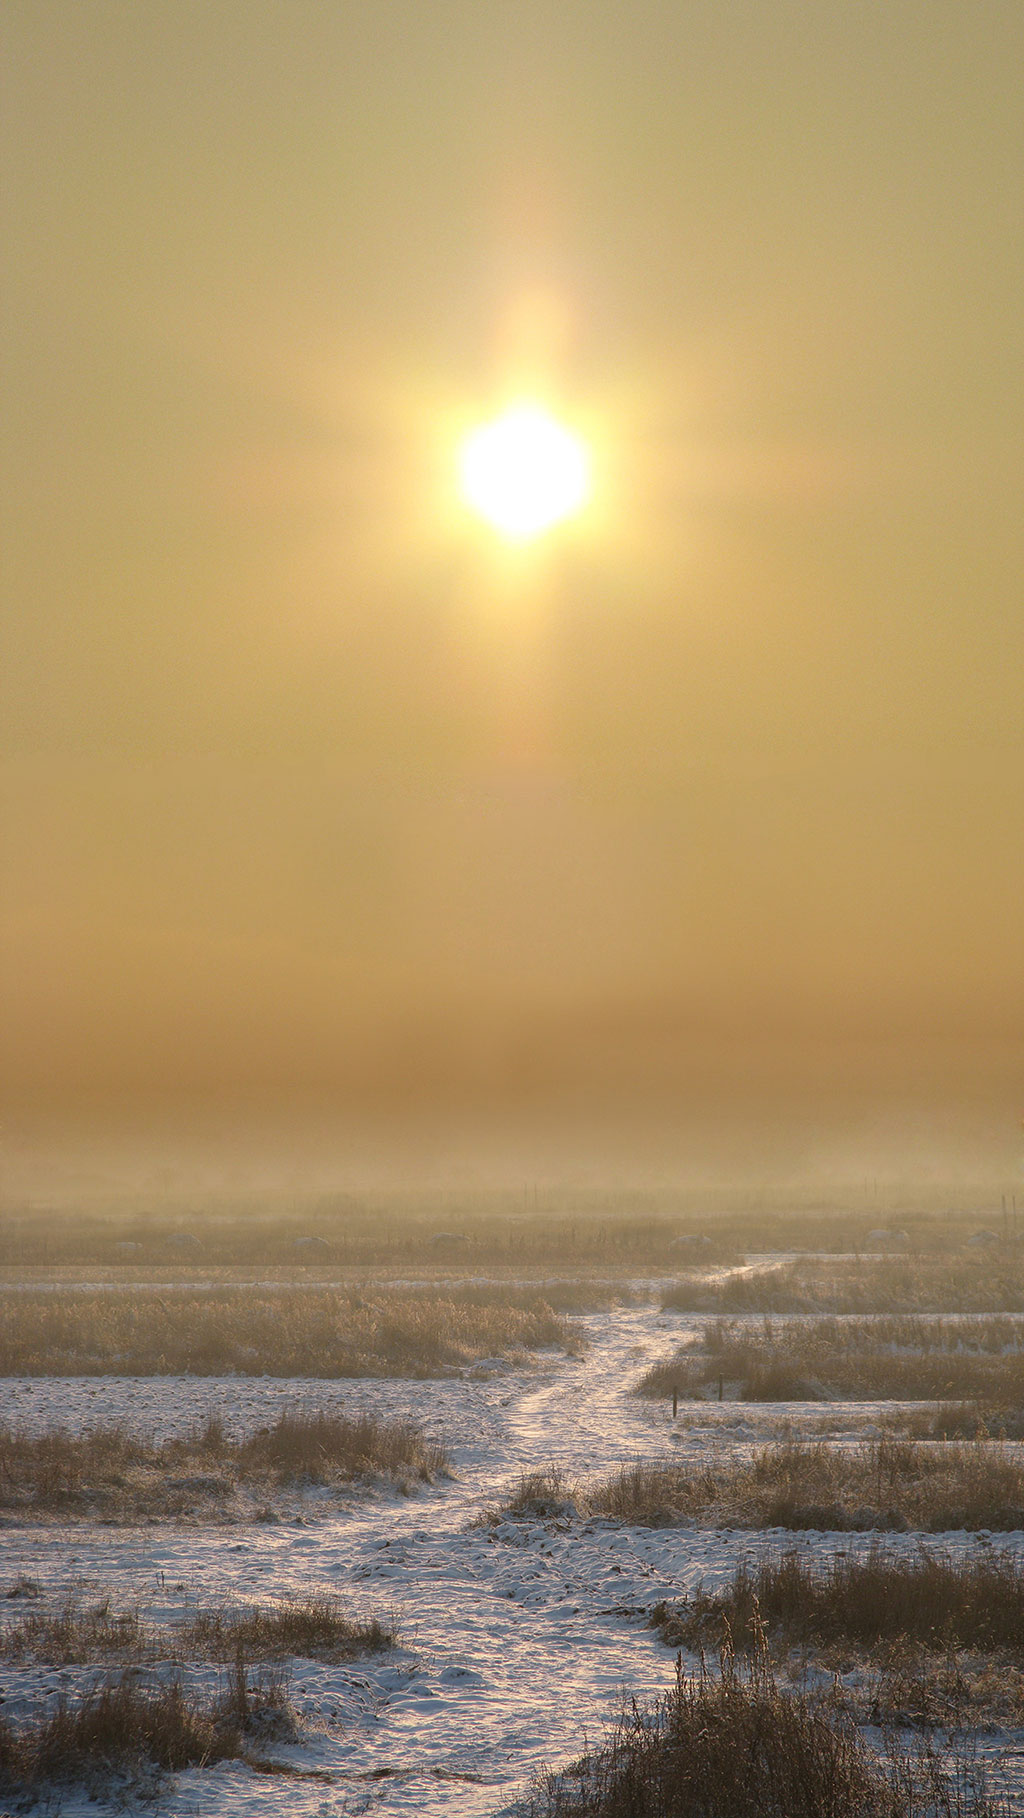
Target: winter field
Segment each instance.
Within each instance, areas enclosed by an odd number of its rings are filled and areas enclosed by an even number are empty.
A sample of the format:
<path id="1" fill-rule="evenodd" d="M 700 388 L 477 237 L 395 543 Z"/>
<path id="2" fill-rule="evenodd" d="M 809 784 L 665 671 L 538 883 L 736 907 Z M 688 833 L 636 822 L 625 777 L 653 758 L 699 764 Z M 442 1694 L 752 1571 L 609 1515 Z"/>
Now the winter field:
<path id="1" fill-rule="evenodd" d="M 0 1607 L 2 1611 L 0 1811 L 106 1812 L 148 1803 L 163 1818 L 271 1811 L 308 1815 L 640 1811 L 662 1807 L 602 1804 L 564 1770 L 601 1745 L 629 1699 L 645 1707 L 706 1661 L 714 1675 L 728 1615 L 742 1673 L 751 1581 L 759 1587 L 761 1664 L 784 1695 L 829 1696 L 874 1755 L 929 1755 L 931 1779 L 895 1814 L 1024 1812 L 1024 1407 L 1019 1250 L 1007 1246 L 965 1259 L 767 1255 L 640 1276 L 622 1269 L 574 1282 L 433 1268 L 429 1278 L 331 1271 L 144 1271 L 9 1271 L 0 1289 L 5 1366 L 0 1392 Z M 58 1711 L 73 1755 L 72 1718 L 104 1686 L 145 1698 L 176 1685 L 189 1710 L 219 1713 L 219 1740 L 174 1771 L 81 1755 L 70 1779 L 43 1770 L 25 1740 Z M 938 1597 L 943 1570 L 975 1612 L 984 1592 L 1003 1625 L 971 1623 L 944 1604 L 917 1634 L 796 1631 L 792 1609 L 774 1618 L 772 1569 L 822 1576 L 859 1568 L 898 1576 L 932 1572 L 922 1596 Z M 280 1359 L 330 1355 L 330 1334 L 352 1373 L 260 1374 L 274 1333 Z M 209 1359 L 180 1368 L 183 1325 L 193 1343 L 206 1308 Z M 238 1327 L 251 1354 L 224 1370 L 217 1349 Z M 305 1422 L 314 1429 L 315 1459 L 280 1449 Z M 340 1422 L 370 1453 L 328 1455 Z M 416 1448 L 371 1453 L 398 1430 Z"/>

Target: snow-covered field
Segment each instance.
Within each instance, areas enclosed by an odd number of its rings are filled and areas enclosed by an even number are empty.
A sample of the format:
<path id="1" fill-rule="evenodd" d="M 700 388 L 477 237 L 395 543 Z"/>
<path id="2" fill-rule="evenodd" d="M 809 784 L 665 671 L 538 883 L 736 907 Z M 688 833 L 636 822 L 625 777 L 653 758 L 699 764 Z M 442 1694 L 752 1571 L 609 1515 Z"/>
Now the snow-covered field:
<path id="1" fill-rule="evenodd" d="M 577 1755 L 617 1713 L 623 1689 L 644 1699 L 668 1687 L 674 1658 L 644 1623 L 644 1612 L 659 1600 L 728 1581 L 740 1559 L 783 1550 L 808 1550 L 821 1557 L 870 1548 L 872 1535 L 632 1529 L 601 1521 L 478 1523 L 524 1471 L 553 1464 L 580 1478 L 638 1458 L 706 1456 L 708 1448 L 748 1446 L 783 1419 L 815 1428 L 826 1411 L 797 1404 L 699 1406 L 699 1419 L 672 1420 L 668 1404 L 640 1401 L 627 1393 L 639 1374 L 701 1322 L 661 1311 L 655 1298 L 590 1316 L 582 1322 L 590 1342 L 583 1361 L 546 1354 L 528 1371 L 478 1366 L 460 1380 L 309 1383 L 250 1378 L 4 1380 L 0 1385 L 0 1423 L 78 1428 L 121 1420 L 158 1437 L 187 1430 L 215 1410 L 233 1434 L 266 1424 L 288 1403 L 414 1418 L 451 1448 L 456 1479 L 406 1495 L 353 1493 L 347 1506 L 315 1495 L 289 1505 L 284 1519 L 244 1526 L 5 1526 L 0 1529 L 0 1592 L 23 1574 L 38 1581 L 50 1607 L 76 1588 L 90 1601 L 109 1592 L 113 1608 L 140 1605 L 150 1620 L 172 1621 L 197 1603 L 266 1601 L 322 1589 L 341 1596 L 354 1615 L 393 1617 L 401 1634 L 398 1650 L 345 1667 L 293 1662 L 292 1700 L 310 1726 L 303 1745 L 268 1750 L 319 1776 L 283 1781 L 235 1764 L 187 1772 L 166 1782 L 157 1809 L 162 1818 L 287 1811 L 302 1818 L 362 1813 L 492 1815 L 509 1809 L 532 1774 Z M 3 1668 L 4 1710 L 13 1718 L 51 1689 L 93 1679 L 96 1668 Z M 958 1533 L 928 1538 L 928 1547 L 953 1553 L 979 1545 L 1024 1553 L 1024 1533 L 975 1537 Z M 861 1438 L 879 1412 L 876 1403 L 829 1407 L 830 1430 Z M 1016 1786 L 1014 1811 L 1024 1811 L 1024 1738 L 1013 1738 Z M 105 1809 L 84 1795 L 64 1801 L 68 1814 Z M 888 1548 L 917 1551 L 919 1538 L 886 1535 Z M 214 1681 L 217 1669 L 190 1668 L 195 1683 Z"/>

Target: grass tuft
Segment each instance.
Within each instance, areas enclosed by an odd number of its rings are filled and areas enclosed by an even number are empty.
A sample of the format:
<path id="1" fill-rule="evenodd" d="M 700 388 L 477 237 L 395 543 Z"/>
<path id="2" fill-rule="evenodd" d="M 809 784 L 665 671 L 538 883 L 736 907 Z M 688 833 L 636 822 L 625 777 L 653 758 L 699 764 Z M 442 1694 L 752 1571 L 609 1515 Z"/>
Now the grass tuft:
<path id="1" fill-rule="evenodd" d="M 716 1675 L 703 1662 L 695 1678 L 687 1678 L 678 1662 L 675 1684 L 666 1699 L 651 1713 L 631 1703 L 606 1746 L 539 1788 L 531 1805 L 532 1818 L 919 1818 L 924 1811 L 959 1818 L 996 1818 L 997 1808 L 978 1780 L 946 1769 L 935 1754 L 908 1755 L 892 1747 L 882 1760 L 870 1753 L 845 1711 L 835 1703 L 778 1690 L 764 1644 L 741 1665 L 727 1647 Z"/>
<path id="2" fill-rule="evenodd" d="M 320 1592 L 270 1605 L 201 1609 L 170 1629 L 144 1621 L 138 1608 L 120 1612 L 110 1609 L 109 1598 L 90 1608 L 71 1596 L 57 1611 L 34 1610 L 0 1629 L 0 1657 L 10 1661 L 37 1660 L 59 1666 L 106 1660 L 121 1664 L 202 1658 L 221 1663 L 233 1663 L 241 1650 L 249 1660 L 266 1661 L 292 1656 L 338 1662 L 395 1646 L 395 1630 L 374 1619 L 364 1622 L 349 1618 L 336 1598 Z"/>
<path id="3" fill-rule="evenodd" d="M 505 1511 L 515 1518 L 530 1517 L 540 1520 L 548 1520 L 577 1514 L 578 1491 L 562 1471 L 554 1466 L 522 1474 Z"/>
<path id="4" fill-rule="evenodd" d="M 936 1648 L 1002 1649 L 1024 1663 L 1024 1564 L 1019 1559 L 980 1552 L 958 1560 L 942 1559 L 922 1549 L 914 1558 L 898 1558 L 874 1548 L 864 1559 L 834 1558 L 823 1572 L 796 1553 L 762 1561 L 755 1569 L 742 1564 L 726 1591 L 712 1595 L 701 1592 L 681 1604 L 659 1604 L 650 1619 L 667 1645 L 694 1648 L 719 1644 L 727 1631 L 738 1650 L 755 1646 L 761 1631 L 788 1644 L 844 1641 L 872 1648 L 891 1641 L 912 1641 Z"/>
<path id="5" fill-rule="evenodd" d="M 79 1664 L 98 1659 L 115 1657 L 120 1661 L 141 1658 L 147 1647 L 147 1632 L 137 1609 L 120 1612 L 112 1612 L 108 1598 L 92 1607 L 83 1608 L 74 1596 L 54 1613 L 37 1608 L 0 1630 L 0 1655 L 8 1660 L 39 1659 L 58 1666 Z"/>
<path id="6" fill-rule="evenodd" d="M 395 1632 L 375 1619 L 366 1623 L 354 1622 L 344 1614 L 338 1600 L 326 1595 L 313 1595 L 271 1607 L 257 1606 L 238 1611 L 225 1608 L 197 1613 L 180 1631 L 180 1643 L 195 1653 L 217 1661 L 233 1662 L 241 1651 L 248 1659 L 265 1660 L 291 1656 L 337 1662 L 392 1648 L 395 1642 Z"/>
<path id="7" fill-rule="evenodd" d="M 63 1691 L 49 1712 L 18 1727 L 0 1717 L 0 1787 L 5 1792 L 21 1792 L 46 1782 L 59 1783 L 87 1780 L 98 1773 L 131 1772 L 144 1763 L 172 1772 L 242 1755 L 244 1734 L 226 1705 L 209 1708 L 187 1694 L 178 1678 L 157 1687 L 141 1686 L 130 1668 L 114 1679 L 97 1684 L 77 1699 Z"/>
<path id="8" fill-rule="evenodd" d="M 713 1459 L 696 1468 L 681 1464 L 637 1461 L 575 1493 L 576 1507 L 624 1522 L 654 1527 L 693 1524 L 709 1527 L 834 1531 L 918 1529 L 933 1532 L 958 1529 L 1011 1531 L 1024 1526 L 1024 1460 L 1001 1443 L 987 1440 L 941 1445 L 887 1436 L 852 1448 L 790 1439 L 761 1448 L 750 1459 Z M 520 1492 L 497 1514 L 515 1515 L 519 1510 Z"/>
<path id="9" fill-rule="evenodd" d="M 284 1411 L 272 1426 L 238 1442 L 229 1440 L 216 1419 L 186 1438 L 156 1444 L 119 1427 L 99 1427 L 78 1435 L 59 1428 L 35 1434 L 21 1429 L 0 1429 L 0 1509 L 15 1510 L 22 1515 L 102 1518 L 124 1521 L 224 1514 L 240 1489 L 263 1490 L 312 1484 L 337 1485 L 384 1476 L 405 1487 L 411 1479 L 430 1481 L 448 1472 L 449 1456 L 443 1443 L 426 1439 L 414 1423 L 381 1421 L 369 1416 L 350 1417 L 316 1410 Z"/>
<path id="10" fill-rule="evenodd" d="M 414 1422 L 384 1422 L 369 1414 L 352 1418 L 321 1411 L 283 1412 L 272 1427 L 259 1431 L 237 1448 L 241 1471 L 271 1469 L 282 1483 L 302 1481 L 324 1483 L 376 1473 L 393 1476 L 410 1471 L 425 1482 L 445 1473 L 450 1465 L 447 1450 L 440 1442 L 427 1442 Z"/>

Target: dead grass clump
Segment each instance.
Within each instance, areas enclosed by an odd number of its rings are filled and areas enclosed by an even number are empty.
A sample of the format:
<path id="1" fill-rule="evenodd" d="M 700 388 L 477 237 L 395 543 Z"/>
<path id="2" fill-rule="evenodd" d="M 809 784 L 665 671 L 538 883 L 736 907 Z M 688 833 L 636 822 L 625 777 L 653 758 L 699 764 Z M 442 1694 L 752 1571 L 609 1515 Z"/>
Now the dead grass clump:
<path id="1" fill-rule="evenodd" d="M 792 1360 L 784 1357 L 756 1356 L 751 1349 L 742 1359 L 688 1346 L 671 1358 L 652 1365 L 635 1386 L 634 1393 L 649 1399 L 667 1399 L 676 1394 L 685 1399 L 704 1398 L 720 1384 L 736 1382 L 735 1367 L 740 1364 L 739 1399 L 758 1402 L 779 1401 L 818 1401 L 825 1397 L 826 1391 L 822 1384 L 801 1372 Z"/>
<path id="2" fill-rule="evenodd" d="M 591 1510 L 620 1520 L 654 1527 L 692 1521 L 706 1526 L 830 1530 L 1014 1530 L 1024 1525 L 1024 1463 L 997 1441 L 939 1445 L 885 1437 L 850 1449 L 821 1442 L 784 1441 L 761 1449 L 750 1460 L 713 1461 L 695 1470 L 682 1465 L 637 1463 L 614 1474 L 587 1492 Z"/>
<path id="3" fill-rule="evenodd" d="M 411 1480 L 430 1481 L 448 1472 L 449 1458 L 444 1444 L 426 1439 L 412 1422 L 383 1422 L 369 1416 L 349 1417 L 327 1412 L 284 1410 L 274 1425 L 238 1442 L 230 1441 L 216 1419 L 189 1437 L 156 1443 L 129 1435 L 123 1428 L 99 1428 L 77 1435 L 56 1429 L 36 1434 L 17 1429 L 0 1429 L 0 1508 L 26 1515 L 100 1518 L 124 1521 L 222 1516 L 236 1505 L 239 1492 L 387 1477 L 406 1488 Z"/>
<path id="4" fill-rule="evenodd" d="M 535 1291 L 557 1314 L 599 1311 L 618 1305 L 636 1304 L 644 1297 L 642 1292 L 626 1284 L 581 1277 L 577 1278 L 545 1279 L 537 1282 Z"/>
<path id="5" fill-rule="evenodd" d="M 198 1468 L 208 1462 L 198 1441 L 171 1441 L 159 1446 L 118 1427 L 99 1427 L 79 1435 L 55 1428 L 37 1434 L 20 1429 L 0 1429 L 0 1508 L 27 1516 L 94 1517 L 126 1520 L 159 1517 L 170 1519 L 192 1513 L 199 1506 L 209 1509 L 226 1504 L 235 1489 L 234 1476 L 226 1469 L 213 1474 Z"/>
<path id="6" fill-rule="evenodd" d="M 154 1447 L 117 1425 L 96 1428 L 84 1434 L 72 1434 L 59 1426 L 38 1433 L 16 1428 L 0 1428 L 0 1508 L 29 1508 L 40 1511 L 64 1512 L 87 1503 L 95 1485 L 111 1491 L 125 1487 L 131 1474 L 143 1471 L 154 1463 Z"/>
<path id="7" fill-rule="evenodd" d="M 917 1430 L 918 1436 L 940 1440 L 955 1439 L 967 1440 L 984 1439 L 994 1435 L 999 1438 L 1016 1441 L 1024 1440 L 1024 1402 L 1008 1405 L 1002 1402 L 978 1400 L 939 1404 L 933 1412 L 920 1412 L 916 1418 L 910 1417 L 910 1431 Z"/>
<path id="8" fill-rule="evenodd" d="M 978 1552 L 955 1561 L 922 1550 L 912 1558 L 897 1558 L 875 1548 L 863 1559 L 834 1558 L 823 1572 L 795 1553 L 763 1561 L 753 1569 L 742 1564 L 728 1589 L 712 1596 L 701 1592 L 679 1605 L 658 1605 L 650 1619 L 668 1645 L 692 1648 L 719 1644 L 726 1629 L 738 1649 L 754 1646 L 763 1627 L 770 1639 L 793 1643 L 851 1642 L 873 1649 L 886 1642 L 916 1642 L 937 1649 L 1005 1650 L 1024 1663 L 1024 1564 L 1015 1558 Z"/>
<path id="9" fill-rule="evenodd" d="M 59 1666 L 78 1664 L 103 1658 L 116 1658 L 121 1661 L 142 1657 L 147 1647 L 147 1633 L 137 1609 L 119 1612 L 112 1611 L 108 1597 L 92 1607 L 83 1607 L 77 1599 L 71 1596 L 58 1611 L 32 1610 L 16 1622 L 0 1629 L 0 1654 L 9 1660 L 40 1659 Z"/>
<path id="10" fill-rule="evenodd" d="M 714 1506 L 722 1488 L 719 1476 L 710 1465 L 695 1472 L 679 1466 L 637 1462 L 622 1468 L 588 1490 L 588 1504 L 594 1512 L 620 1521 L 655 1527 L 674 1525 L 698 1520 Z"/>
<path id="11" fill-rule="evenodd" d="M 42 1595 L 42 1587 L 39 1581 L 24 1574 L 19 1574 L 12 1584 L 4 1594 L 8 1600 L 25 1599 L 34 1600 Z"/>
<path id="12" fill-rule="evenodd" d="M 376 1619 L 363 1622 L 349 1618 L 336 1598 L 322 1593 L 268 1605 L 253 1604 L 236 1610 L 226 1606 L 196 1610 L 186 1621 L 167 1627 L 144 1621 L 139 1608 L 115 1612 L 106 1598 L 92 1608 L 72 1596 L 56 1611 L 34 1610 L 0 1629 L 0 1658 L 16 1662 L 34 1660 L 61 1667 L 103 1660 L 121 1665 L 207 1659 L 220 1663 L 237 1663 L 240 1653 L 247 1660 L 266 1662 L 292 1656 L 337 1662 L 395 1646 L 395 1630 Z"/>
<path id="13" fill-rule="evenodd" d="M 870 1664 L 849 1696 L 860 1720 L 880 1727 L 944 1730 L 949 1734 L 998 1726 L 1016 1728 L 1024 1722 L 1024 1672 L 1013 1657 L 1002 1651 L 978 1654 L 948 1649 L 937 1651 L 924 1644 L 897 1640 L 876 1649 L 869 1657 Z M 834 1666 L 834 1649 L 825 1655 L 824 1664 Z"/>
<path id="14" fill-rule="evenodd" d="M 264 1743 L 271 1742 L 286 1743 L 298 1741 L 301 1731 L 290 1701 L 287 1672 L 279 1666 L 260 1672 L 254 1682 L 250 1682 L 247 1658 L 239 1642 L 223 1695 L 214 1707 L 214 1719 L 229 1735 L 237 1734 Z"/>
<path id="15" fill-rule="evenodd" d="M 0 1787 L 6 1794 L 27 1792 L 42 1783 L 87 1782 L 98 1776 L 137 1771 L 144 1763 L 170 1772 L 240 1756 L 244 1748 L 242 1729 L 225 1709 L 205 1706 L 187 1694 L 177 1677 L 159 1686 L 143 1686 L 129 1668 L 116 1679 L 97 1684 L 78 1699 L 63 1691 L 48 1713 L 19 1727 L 0 1717 Z"/>
<path id="16" fill-rule="evenodd" d="M 535 1797 L 532 1818 L 909 1818 L 911 1807 L 900 1797 L 884 1768 L 869 1754 L 853 1726 L 819 1702 L 778 1691 L 765 1651 L 741 1667 L 727 1651 L 715 1676 L 703 1664 L 694 1679 L 685 1677 L 678 1663 L 675 1686 L 654 1713 L 644 1713 L 633 1701 L 605 1748 L 547 1784 Z"/>
<path id="17" fill-rule="evenodd" d="M 414 1422 L 382 1422 L 370 1414 L 351 1418 L 320 1411 L 284 1411 L 272 1427 L 261 1430 L 238 1446 L 238 1461 L 242 1474 L 268 1467 L 282 1483 L 306 1482 L 323 1483 L 377 1473 L 393 1476 L 410 1473 L 427 1482 L 447 1472 L 450 1458 L 442 1443 L 427 1441 Z"/>
<path id="18" fill-rule="evenodd" d="M 649 1369 L 635 1390 L 646 1397 L 702 1394 L 719 1382 L 738 1383 L 740 1399 L 757 1401 L 835 1398 L 964 1401 L 981 1401 L 997 1421 L 1001 1409 L 1010 1421 L 1024 1402 L 1024 1319 L 1002 1316 L 982 1320 L 912 1316 L 887 1316 L 876 1319 L 834 1319 L 789 1321 L 777 1326 L 767 1317 L 759 1328 L 720 1319 L 708 1324 L 701 1347 L 689 1346 Z"/>
<path id="19" fill-rule="evenodd" d="M 338 1600 L 322 1593 L 272 1606 L 253 1606 L 241 1610 L 219 1609 L 197 1612 L 178 1632 L 179 1644 L 198 1655 L 221 1662 L 235 1661 L 241 1652 L 247 1659 L 270 1660 L 290 1656 L 334 1662 L 352 1659 L 366 1653 L 383 1651 L 395 1646 L 395 1632 L 375 1619 L 368 1622 L 355 1622 L 345 1615 Z"/>
<path id="20" fill-rule="evenodd" d="M 511 1497 L 499 1512 L 517 1518 L 531 1517 L 538 1520 L 549 1520 L 574 1516 L 578 1511 L 578 1491 L 562 1470 L 554 1467 L 523 1473 Z"/>

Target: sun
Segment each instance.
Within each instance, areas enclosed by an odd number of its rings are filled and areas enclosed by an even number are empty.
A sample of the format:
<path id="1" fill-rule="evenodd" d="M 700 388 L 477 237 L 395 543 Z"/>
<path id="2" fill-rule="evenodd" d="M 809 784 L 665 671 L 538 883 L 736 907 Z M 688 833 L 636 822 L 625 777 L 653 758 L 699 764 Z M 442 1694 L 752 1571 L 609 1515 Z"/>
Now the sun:
<path id="1" fill-rule="evenodd" d="M 462 500 L 509 541 L 525 542 L 577 513 L 586 503 L 590 490 L 590 458 L 584 442 L 537 404 L 520 402 L 466 436 L 459 450 L 459 481 Z"/>

